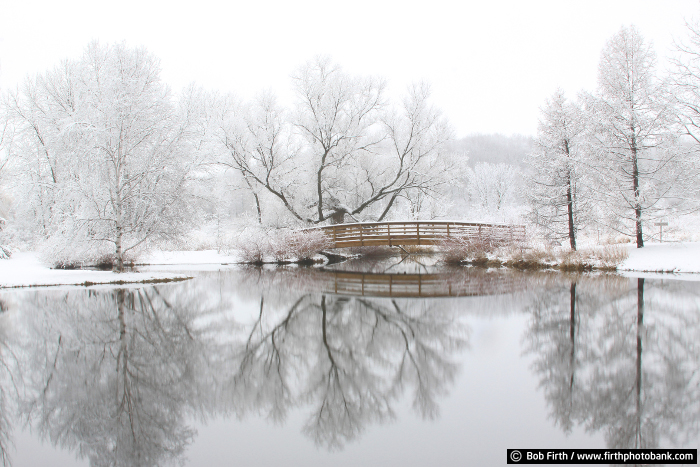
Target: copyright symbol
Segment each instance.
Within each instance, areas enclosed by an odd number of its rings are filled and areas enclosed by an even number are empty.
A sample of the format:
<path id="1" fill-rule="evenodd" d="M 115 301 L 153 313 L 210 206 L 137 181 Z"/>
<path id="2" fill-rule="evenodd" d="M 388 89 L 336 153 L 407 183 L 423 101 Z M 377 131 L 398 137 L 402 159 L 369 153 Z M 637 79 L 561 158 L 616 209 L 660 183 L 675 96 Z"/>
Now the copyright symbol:
<path id="1" fill-rule="evenodd" d="M 522 455 L 520 451 L 516 450 L 515 450 L 511 452 L 510 457 L 513 462 L 518 462 L 522 459 Z"/>

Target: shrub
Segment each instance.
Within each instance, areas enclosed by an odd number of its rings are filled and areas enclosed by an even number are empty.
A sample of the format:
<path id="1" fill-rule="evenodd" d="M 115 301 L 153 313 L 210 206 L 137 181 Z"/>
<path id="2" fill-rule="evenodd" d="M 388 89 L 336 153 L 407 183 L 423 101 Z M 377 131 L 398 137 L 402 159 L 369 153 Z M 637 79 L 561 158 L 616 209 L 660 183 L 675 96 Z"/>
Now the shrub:
<path id="1" fill-rule="evenodd" d="M 299 261 L 307 262 L 311 260 L 314 255 L 325 249 L 333 247 L 333 243 L 331 239 L 320 230 L 307 230 L 305 231 L 290 231 L 282 236 L 287 252 L 287 257 L 295 258 Z"/>
<path id="2" fill-rule="evenodd" d="M 70 233 L 56 233 L 39 244 L 40 258 L 52 268 L 61 269 L 76 269 L 87 267 L 95 266 L 100 263 L 104 262 L 105 258 L 112 258 L 114 254 L 114 244 L 111 245 L 106 242 L 94 242 L 85 236 L 75 236 Z"/>
<path id="3" fill-rule="evenodd" d="M 257 264 L 262 264 L 270 251 L 270 240 L 265 231 L 257 230 L 242 232 L 233 242 L 233 247 L 240 253 L 242 261 L 246 263 Z"/>
<path id="4" fill-rule="evenodd" d="M 308 230 L 304 231 L 296 230 L 272 230 L 257 229 L 244 232 L 236 239 L 234 246 L 239 252 L 243 262 L 254 264 L 262 264 L 267 261 L 282 262 L 311 262 L 313 256 L 324 249 L 332 247 L 332 242 L 323 232 L 316 230 Z"/>

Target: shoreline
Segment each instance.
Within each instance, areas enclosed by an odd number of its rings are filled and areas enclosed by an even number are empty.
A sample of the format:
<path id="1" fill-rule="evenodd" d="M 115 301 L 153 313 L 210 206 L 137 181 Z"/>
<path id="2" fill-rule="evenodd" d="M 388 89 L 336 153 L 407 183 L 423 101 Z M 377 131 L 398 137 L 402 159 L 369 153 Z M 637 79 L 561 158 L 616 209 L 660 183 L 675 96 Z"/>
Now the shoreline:
<path id="1" fill-rule="evenodd" d="M 213 250 L 198 251 L 156 251 L 138 261 L 138 266 L 147 267 L 149 271 L 116 273 L 109 271 L 78 269 L 72 270 L 52 269 L 41 263 L 36 252 L 17 252 L 9 259 L 0 260 L 0 289 L 22 289 L 36 287 L 81 286 L 143 284 L 181 281 L 193 278 L 195 272 L 218 270 L 246 264 L 236 256 L 220 254 Z M 461 261 L 462 266 L 481 267 L 505 267 L 523 270 L 548 270 L 566 272 L 601 272 L 633 277 L 644 275 L 648 277 L 700 281 L 700 242 L 650 244 L 639 250 L 630 244 L 622 245 L 630 255 L 615 268 L 586 265 L 574 266 L 547 263 L 524 265 L 512 260 L 494 258 L 487 261 L 480 260 L 473 264 Z"/>

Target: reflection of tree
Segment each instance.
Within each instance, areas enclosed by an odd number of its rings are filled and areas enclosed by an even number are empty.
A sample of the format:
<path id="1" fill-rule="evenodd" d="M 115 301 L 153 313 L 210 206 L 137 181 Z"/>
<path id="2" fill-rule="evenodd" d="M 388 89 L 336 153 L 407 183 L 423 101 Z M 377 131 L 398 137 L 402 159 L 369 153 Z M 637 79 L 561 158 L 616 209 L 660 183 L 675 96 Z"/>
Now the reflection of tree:
<path id="1" fill-rule="evenodd" d="M 391 419 L 394 415 L 392 403 L 408 389 L 413 389 L 413 406 L 423 417 L 434 417 L 438 410 L 436 399 L 456 375 L 457 366 L 450 358 L 456 350 L 466 345 L 465 328 L 450 311 L 431 305 L 426 301 L 397 300 L 341 297 L 315 293 L 307 293 L 300 296 L 280 316 L 266 310 L 264 301 L 260 301 L 260 313 L 247 336 L 241 352 L 228 380 L 228 400 L 240 411 L 255 409 L 264 411 L 274 419 L 283 419 L 289 408 L 303 404 L 314 406 L 303 431 L 318 444 L 334 448 L 356 438 L 367 424 Z M 250 402 L 242 406 L 235 402 L 241 400 Z"/>
<path id="2" fill-rule="evenodd" d="M 6 466 L 11 464 L 8 449 L 11 444 L 10 434 L 11 428 L 11 413 L 14 409 L 9 402 L 17 396 L 16 387 L 12 379 L 13 369 L 16 366 L 16 357 L 8 344 L 9 336 L 9 324 L 5 313 L 6 309 L 4 302 L 0 301 L 0 465 Z M 15 393 L 12 397 L 8 397 L 8 390 L 11 386 Z"/>
<path id="3" fill-rule="evenodd" d="M 604 431 L 608 446 L 616 448 L 641 447 L 657 447 L 662 439 L 674 440 L 697 432 L 700 412 L 700 391 L 699 384 L 700 352 L 696 344 L 700 335 L 700 318 L 697 299 L 691 284 L 636 279 L 634 284 L 621 278 L 614 287 L 602 288 L 598 280 L 587 278 L 578 278 L 552 287 L 532 305 L 532 324 L 528 335 L 531 349 L 537 356 L 534 369 L 538 373 L 555 421 L 567 432 L 576 423 L 583 424 L 590 431 Z"/>
<path id="4" fill-rule="evenodd" d="M 76 449 L 81 457 L 88 456 L 92 465 L 160 465 L 180 456 L 195 433 L 185 425 L 185 417 L 195 412 L 192 404 L 199 400 L 196 375 L 205 365 L 202 355 L 200 337 L 193 321 L 199 308 L 198 297 L 172 293 L 175 289 L 164 286 L 140 289 L 120 289 L 112 291 L 82 291 L 36 295 L 25 313 L 34 315 L 33 327 L 25 343 L 33 359 L 23 366 L 34 370 L 26 375 L 28 393 L 20 407 L 42 434 L 58 445 Z"/>

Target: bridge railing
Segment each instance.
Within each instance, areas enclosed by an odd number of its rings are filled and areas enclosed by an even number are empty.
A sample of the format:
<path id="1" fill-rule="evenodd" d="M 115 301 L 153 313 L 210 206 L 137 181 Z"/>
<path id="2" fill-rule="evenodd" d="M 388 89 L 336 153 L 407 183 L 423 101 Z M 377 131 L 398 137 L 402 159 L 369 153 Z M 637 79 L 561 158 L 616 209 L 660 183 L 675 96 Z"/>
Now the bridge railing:
<path id="1" fill-rule="evenodd" d="M 434 245 L 442 243 L 445 239 L 453 237 L 470 240 L 498 242 L 512 242 L 525 240 L 525 226 L 521 225 L 470 223 L 443 221 L 423 221 L 405 222 L 397 221 L 390 222 L 339 224 L 313 228 L 308 230 L 320 230 L 333 240 L 336 248 L 364 246 L 427 245 Z"/>

